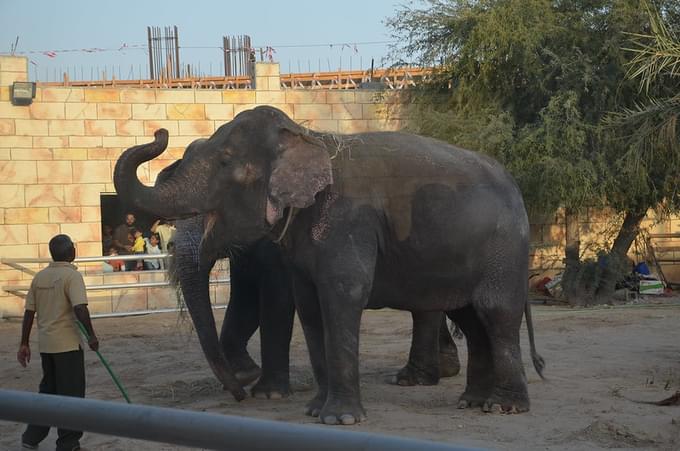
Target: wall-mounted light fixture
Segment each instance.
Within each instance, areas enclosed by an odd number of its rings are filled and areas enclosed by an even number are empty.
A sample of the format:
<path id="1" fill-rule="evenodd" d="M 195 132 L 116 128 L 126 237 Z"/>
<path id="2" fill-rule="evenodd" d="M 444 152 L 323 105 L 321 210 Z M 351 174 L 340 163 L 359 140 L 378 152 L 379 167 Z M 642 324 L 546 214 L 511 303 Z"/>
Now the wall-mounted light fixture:
<path id="1" fill-rule="evenodd" d="M 22 106 L 30 105 L 35 97 L 36 93 L 36 83 L 32 82 L 23 82 L 15 81 L 12 86 L 11 93 L 11 101 L 13 105 Z"/>

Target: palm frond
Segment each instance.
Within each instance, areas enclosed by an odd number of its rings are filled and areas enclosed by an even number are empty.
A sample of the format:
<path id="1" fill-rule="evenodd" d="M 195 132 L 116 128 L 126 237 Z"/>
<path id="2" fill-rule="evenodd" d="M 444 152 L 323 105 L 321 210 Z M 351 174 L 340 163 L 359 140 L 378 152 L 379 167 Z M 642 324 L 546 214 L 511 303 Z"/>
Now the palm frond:
<path id="1" fill-rule="evenodd" d="M 680 42 L 674 32 L 667 27 L 658 10 L 653 7 L 645 0 L 643 4 L 646 9 L 650 19 L 651 34 L 629 33 L 632 46 L 623 49 L 635 54 L 629 65 L 627 76 L 632 79 L 640 78 L 640 88 L 648 92 L 652 83 L 662 74 L 668 73 L 672 76 L 680 74 Z"/>

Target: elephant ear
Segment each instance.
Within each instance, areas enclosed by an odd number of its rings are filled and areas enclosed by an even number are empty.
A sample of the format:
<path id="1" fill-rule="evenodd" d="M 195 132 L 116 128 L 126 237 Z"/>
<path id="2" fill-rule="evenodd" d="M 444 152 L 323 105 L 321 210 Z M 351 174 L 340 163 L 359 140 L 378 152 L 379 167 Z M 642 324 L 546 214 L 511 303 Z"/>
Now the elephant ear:
<path id="1" fill-rule="evenodd" d="M 322 142 L 313 137 L 301 132 L 287 128 L 282 128 L 280 132 L 279 146 L 277 150 L 277 157 L 273 163 L 269 186 L 269 198 L 267 220 L 271 223 L 281 217 L 282 212 L 285 207 L 305 208 L 313 204 L 315 195 L 327 186 L 332 183 L 332 168 L 329 155 Z"/>

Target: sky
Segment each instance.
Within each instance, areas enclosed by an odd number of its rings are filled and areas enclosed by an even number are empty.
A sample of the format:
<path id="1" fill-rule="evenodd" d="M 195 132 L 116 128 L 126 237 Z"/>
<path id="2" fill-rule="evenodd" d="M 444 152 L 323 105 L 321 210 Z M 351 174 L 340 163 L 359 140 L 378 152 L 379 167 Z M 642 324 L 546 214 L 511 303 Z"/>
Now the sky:
<path id="1" fill-rule="evenodd" d="M 103 2 L 98 0 L 0 0 L 0 54 L 9 54 L 18 36 L 16 54 L 29 57 L 29 76 L 32 80 L 53 81 L 68 71 L 71 79 L 89 79 L 104 71 L 115 74 L 117 78 L 138 79 L 141 73 L 146 78 L 148 67 L 147 26 L 178 26 L 180 60 L 183 65 L 190 64 L 204 75 L 223 75 L 222 36 L 250 35 L 253 46 L 260 48 L 271 47 L 273 60 L 280 63 L 282 73 L 369 68 L 373 57 L 376 68 L 389 63 L 384 58 L 393 39 L 384 23 L 407 0 L 345 0 L 335 1 L 281 0 L 197 1 L 187 0 L 141 1 L 119 0 Z"/>

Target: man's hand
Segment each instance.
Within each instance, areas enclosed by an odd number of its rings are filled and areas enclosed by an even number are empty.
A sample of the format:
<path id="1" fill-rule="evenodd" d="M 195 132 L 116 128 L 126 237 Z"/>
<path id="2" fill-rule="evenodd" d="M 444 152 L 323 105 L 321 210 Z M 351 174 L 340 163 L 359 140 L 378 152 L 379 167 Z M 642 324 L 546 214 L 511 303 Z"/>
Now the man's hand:
<path id="1" fill-rule="evenodd" d="M 21 366 L 25 368 L 30 360 L 31 354 L 30 347 L 31 346 L 22 344 L 19 349 L 17 353 L 17 359 Z"/>
<path id="2" fill-rule="evenodd" d="M 92 351 L 98 351 L 99 347 L 99 342 L 97 337 L 93 335 L 93 336 L 90 337 L 88 341 L 88 345 Z"/>

